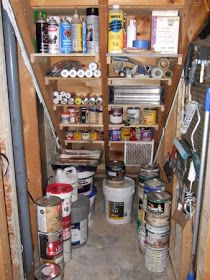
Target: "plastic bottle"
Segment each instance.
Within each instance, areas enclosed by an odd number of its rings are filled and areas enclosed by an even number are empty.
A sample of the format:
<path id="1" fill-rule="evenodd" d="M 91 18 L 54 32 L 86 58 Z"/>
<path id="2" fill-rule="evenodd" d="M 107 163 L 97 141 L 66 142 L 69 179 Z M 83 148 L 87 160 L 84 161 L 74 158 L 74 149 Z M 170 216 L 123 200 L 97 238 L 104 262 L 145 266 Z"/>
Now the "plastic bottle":
<path id="1" fill-rule="evenodd" d="M 129 24 L 127 28 L 127 48 L 132 48 L 133 46 L 133 41 L 136 40 L 136 21 L 133 19 L 131 19 Z"/>
<path id="2" fill-rule="evenodd" d="M 109 11 L 109 21 L 108 40 L 108 52 L 111 53 L 119 53 L 123 52 L 123 25 L 124 17 L 123 10 L 120 9 L 119 5 L 113 5 L 113 9 Z"/>
<path id="3" fill-rule="evenodd" d="M 72 46 L 72 52 L 82 52 L 82 22 L 78 13 L 77 14 L 77 9 L 75 9 L 75 12 L 73 16 L 71 24 L 72 26 L 72 34 L 71 38 Z"/>

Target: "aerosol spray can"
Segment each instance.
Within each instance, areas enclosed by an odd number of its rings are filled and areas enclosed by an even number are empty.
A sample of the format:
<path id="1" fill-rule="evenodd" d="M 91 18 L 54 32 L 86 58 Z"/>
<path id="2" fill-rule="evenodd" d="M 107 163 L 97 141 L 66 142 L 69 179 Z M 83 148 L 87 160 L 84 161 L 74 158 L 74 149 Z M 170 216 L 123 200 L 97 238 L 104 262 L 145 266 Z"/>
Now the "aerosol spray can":
<path id="1" fill-rule="evenodd" d="M 48 31 L 48 25 L 47 21 L 42 18 L 41 14 L 40 14 L 36 22 L 36 44 L 37 52 L 40 53 L 48 53 L 49 49 Z"/>
<path id="2" fill-rule="evenodd" d="M 60 52 L 63 53 L 71 53 L 71 24 L 69 20 L 66 17 L 62 19 L 60 25 Z"/>
<path id="3" fill-rule="evenodd" d="M 82 41 L 83 53 L 87 53 L 87 24 L 85 19 L 83 17 L 82 22 Z"/>
<path id="4" fill-rule="evenodd" d="M 87 29 L 87 52 L 90 53 L 99 53 L 99 12 L 98 8 L 87 8 L 86 11 Z"/>
<path id="5" fill-rule="evenodd" d="M 52 17 L 49 21 L 48 23 L 48 27 L 49 45 L 49 53 L 54 54 L 56 54 L 60 52 L 60 38 L 59 25 L 56 20 Z"/>
<path id="6" fill-rule="evenodd" d="M 82 52 L 82 23 L 78 13 L 77 14 L 77 10 L 75 10 L 75 12 L 73 16 L 71 24 L 72 26 L 72 34 L 71 38 L 72 46 L 72 52 Z"/>

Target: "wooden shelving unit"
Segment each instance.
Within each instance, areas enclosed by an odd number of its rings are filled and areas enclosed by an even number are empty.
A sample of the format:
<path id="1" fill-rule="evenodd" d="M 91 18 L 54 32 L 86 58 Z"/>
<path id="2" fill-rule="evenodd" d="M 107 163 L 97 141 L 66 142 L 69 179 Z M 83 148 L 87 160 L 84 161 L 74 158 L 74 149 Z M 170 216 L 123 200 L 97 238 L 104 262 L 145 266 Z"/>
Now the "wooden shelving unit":
<path id="1" fill-rule="evenodd" d="M 65 145 L 72 144 L 94 144 L 92 143 L 97 144 L 104 144 L 104 141 L 100 140 L 93 140 L 95 141 L 87 140 L 65 140 Z"/>
<path id="2" fill-rule="evenodd" d="M 163 112 L 165 108 L 164 105 L 160 105 L 148 103 L 142 104 L 135 103 L 123 104 L 122 103 L 116 104 L 109 103 L 108 106 L 109 111 L 111 108 L 112 107 L 122 107 L 123 109 L 127 109 L 129 107 L 136 107 L 141 109 L 148 108 L 155 108 L 159 109 Z"/>
<path id="3" fill-rule="evenodd" d="M 148 77 L 148 78 L 141 77 L 125 78 L 118 78 L 112 77 L 114 78 L 108 78 L 108 83 L 110 86 L 114 86 L 131 85 L 149 85 L 160 84 L 161 82 L 165 82 L 169 85 L 171 85 L 171 79 L 169 78 L 163 78 L 159 79 L 153 78 Z"/>
<path id="4" fill-rule="evenodd" d="M 62 124 L 58 125 L 60 126 L 60 129 L 67 128 L 67 127 L 74 128 L 103 128 L 103 125 L 102 124 L 86 123 L 82 124 L 82 123 L 77 124 L 73 123 L 68 123 L 70 124 Z"/>
<path id="5" fill-rule="evenodd" d="M 31 63 L 39 62 L 46 62 L 47 60 L 48 59 L 53 57 L 60 58 L 67 58 L 80 57 L 78 58 L 86 57 L 90 57 L 94 58 L 94 61 L 97 62 L 99 61 L 99 54 L 80 53 L 70 53 L 66 54 L 62 53 L 57 54 L 43 53 L 31 53 L 30 58 L 31 59 Z"/>
<path id="6" fill-rule="evenodd" d="M 45 85 L 49 85 L 50 82 L 55 81 L 61 81 L 61 82 L 63 81 L 71 83 L 85 83 L 95 81 L 100 81 L 100 78 L 79 78 L 77 77 L 73 78 L 69 77 L 65 78 L 61 77 L 51 77 L 45 76 L 44 81 L 45 79 Z"/>
<path id="7" fill-rule="evenodd" d="M 139 128 L 143 127 L 148 128 L 153 128 L 157 130 L 158 128 L 158 124 L 153 125 L 137 124 L 132 125 L 128 126 L 125 124 L 109 124 L 109 128 L 113 129 L 116 128 L 128 127 Z"/>

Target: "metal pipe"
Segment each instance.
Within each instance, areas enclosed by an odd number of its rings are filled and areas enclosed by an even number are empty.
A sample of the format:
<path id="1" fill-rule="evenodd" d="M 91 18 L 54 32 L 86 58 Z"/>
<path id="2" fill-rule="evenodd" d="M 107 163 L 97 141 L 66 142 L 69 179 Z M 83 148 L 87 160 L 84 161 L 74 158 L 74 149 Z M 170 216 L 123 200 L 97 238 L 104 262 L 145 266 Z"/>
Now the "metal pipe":
<path id="1" fill-rule="evenodd" d="M 26 173 L 26 168 L 24 158 L 23 130 L 22 125 L 22 120 L 20 98 L 20 89 L 18 75 L 18 64 L 17 55 L 16 40 L 14 31 L 7 14 L 3 8 L 3 21 L 4 41 L 5 47 L 6 69 L 7 73 L 8 93 L 9 102 L 12 133 L 13 150 L 15 170 L 16 182 L 18 205 L 20 224 L 21 240 L 23 248 L 22 254 L 23 256 L 23 261 L 24 271 L 26 278 L 32 273 L 33 269 L 33 257 L 32 242 L 30 220 L 28 198 L 27 192 Z"/>

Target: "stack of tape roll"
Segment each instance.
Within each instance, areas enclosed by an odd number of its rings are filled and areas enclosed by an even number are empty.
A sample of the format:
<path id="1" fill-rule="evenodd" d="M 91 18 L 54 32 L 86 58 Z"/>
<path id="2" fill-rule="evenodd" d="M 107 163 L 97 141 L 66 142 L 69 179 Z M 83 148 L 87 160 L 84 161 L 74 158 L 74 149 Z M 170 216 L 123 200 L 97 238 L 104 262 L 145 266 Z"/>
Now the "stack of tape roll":
<path id="1" fill-rule="evenodd" d="M 92 62 L 88 64 L 88 69 L 84 70 L 85 69 L 77 69 L 79 70 L 73 69 L 69 70 L 67 69 L 63 69 L 61 72 L 61 77 L 66 78 L 70 77 L 73 78 L 79 77 L 80 78 L 85 78 L 83 77 L 90 78 L 92 77 L 99 78 L 101 77 L 101 71 L 98 67 L 97 63 L 93 62 Z"/>
<path id="2" fill-rule="evenodd" d="M 172 78 L 173 76 L 173 72 L 170 68 L 169 70 L 170 64 L 170 62 L 168 58 L 160 58 L 158 62 L 158 66 L 163 72 L 163 73 L 162 77 L 167 78 Z"/>

